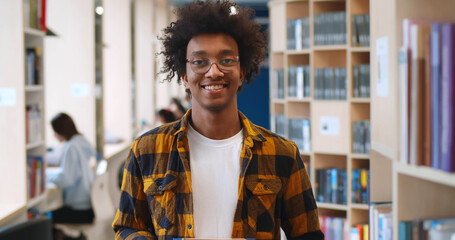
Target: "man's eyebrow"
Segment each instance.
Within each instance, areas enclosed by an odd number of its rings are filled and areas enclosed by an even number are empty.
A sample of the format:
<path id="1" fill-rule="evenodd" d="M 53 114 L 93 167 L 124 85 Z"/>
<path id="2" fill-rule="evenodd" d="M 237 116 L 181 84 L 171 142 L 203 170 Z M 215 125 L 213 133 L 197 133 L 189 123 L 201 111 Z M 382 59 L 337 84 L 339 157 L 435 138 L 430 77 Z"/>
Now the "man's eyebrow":
<path id="1" fill-rule="evenodd" d="M 207 55 L 207 52 L 202 50 L 198 51 L 195 51 L 191 53 L 191 56 L 200 55 Z"/>
<path id="2" fill-rule="evenodd" d="M 218 55 L 224 55 L 229 54 L 234 55 L 235 53 L 235 51 L 230 49 L 226 49 L 219 51 Z M 200 51 L 196 51 L 192 52 L 190 56 L 204 55 L 208 55 L 208 53 L 207 52 L 203 50 L 198 50 Z"/>

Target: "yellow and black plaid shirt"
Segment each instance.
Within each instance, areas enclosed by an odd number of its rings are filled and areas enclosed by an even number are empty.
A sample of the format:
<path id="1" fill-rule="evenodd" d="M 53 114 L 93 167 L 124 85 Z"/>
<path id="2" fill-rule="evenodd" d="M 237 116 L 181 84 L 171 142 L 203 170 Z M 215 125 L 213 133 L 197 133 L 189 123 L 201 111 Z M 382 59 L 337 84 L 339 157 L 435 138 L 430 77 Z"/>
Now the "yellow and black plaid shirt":
<path id="1" fill-rule="evenodd" d="M 243 143 L 240 160 L 241 172 L 239 178 L 238 201 L 233 221 L 232 238 L 280 239 L 280 227 L 284 230 L 289 239 L 324 239 L 320 229 L 317 209 L 309 178 L 296 146 L 294 143 L 251 123 L 240 111 L 239 116 L 243 126 Z M 112 226 L 116 232 L 116 239 L 169 239 L 185 237 L 194 237 L 193 224 L 192 186 L 187 132 L 191 110 L 189 110 L 181 120 L 152 130 L 136 139 L 132 145 L 130 154 L 125 165 L 121 195 L 120 205 Z"/>

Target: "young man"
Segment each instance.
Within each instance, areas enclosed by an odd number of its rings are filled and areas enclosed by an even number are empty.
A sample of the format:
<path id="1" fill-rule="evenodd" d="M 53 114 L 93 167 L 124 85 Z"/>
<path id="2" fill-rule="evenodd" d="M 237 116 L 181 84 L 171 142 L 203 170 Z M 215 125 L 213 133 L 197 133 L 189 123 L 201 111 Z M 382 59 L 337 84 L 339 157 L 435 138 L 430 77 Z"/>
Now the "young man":
<path id="1" fill-rule="evenodd" d="M 253 73 L 258 74 L 258 64 L 265 58 L 266 44 L 263 35 L 259 32 L 260 26 L 250 19 L 251 12 L 243 9 L 228 1 L 197 1 L 178 10 L 178 20 L 165 29 L 164 44 L 165 67 L 163 71 L 168 72 L 167 79 L 172 79 L 176 74 L 192 97 L 192 108 L 179 121 L 154 129 L 135 140 L 125 167 L 120 205 L 113 224 L 117 239 L 168 239 L 185 237 L 202 238 L 236 238 L 279 239 L 281 227 L 289 239 L 324 239 L 319 226 L 317 209 L 308 175 L 295 144 L 251 123 L 237 108 L 237 94 L 244 80 L 251 82 Z"/>

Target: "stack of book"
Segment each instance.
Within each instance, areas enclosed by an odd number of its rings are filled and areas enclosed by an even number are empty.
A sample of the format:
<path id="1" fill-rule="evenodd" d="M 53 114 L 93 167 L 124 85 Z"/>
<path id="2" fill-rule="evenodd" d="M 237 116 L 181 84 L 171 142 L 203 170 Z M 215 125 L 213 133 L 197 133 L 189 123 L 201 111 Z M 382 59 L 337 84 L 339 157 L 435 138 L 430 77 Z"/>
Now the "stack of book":
<path id="1" fill-rule="evenodd" d="M 346 169 L 328 168 L 324 168 L 322 169 L 316 169 L 316 193 L 318 202 L 322 202 L 347 205 L 347 178 Z"/>
<path id="2" fill-rule="evenodd" d="M 302 65 L 298 66 L 289 66 L 288 71 L 288 93 L 288 97 L 294 97 L 299 98 L 310 97 L 310 66 L 308 65 Z"/>
<path id="3" fill-rule="evenodd" d="M 321 230 L 324 234 L 325 235 L 325 239 L 330 239 L 349 240 L 349 226 L 348 222 L 346 218 L 327 216 L 320 216 L 319 219 Z"/>
<path id="4" fill-rule="evenodd" d="M 362 98 L 366 98 L 370 97 L 370 65 L 368 64 L 361 64 L 357 65 L 353 65 L 353 77 L 354 81 L 353 90 L 353 97 L 357 98 L 361 97 Z"/>
<path id="5" fill-rule="evenodd" d="M 286 137 L 286 127 L 287 127 L 286 123 L 286 119 L 284 115 L 282 114 L 276 114 L 275 117 L 275 133 L 283 137 Z"/>
<path id="6" fill-rule="evenodd" d="M 309 18 L 300 18 L 298 19 L 289 19 L 287 22 L 287 46 L 289 50 L 300 50 L 305 48 L 309 48 L 310 42 L 309 38 L 310 34 L 309 27 Z"/>
<path id="7" fill-rule="evenodd" d="M 27 159 L 27 169 L 28 195 L 29 199 L 31 199 L 43 193 L 43 192 L 45 188 L 44 183 L 45 185 L 45 175 L 43 163 L 43 158 L 40 156 L 28 156 Z"/>
<path id="8" fill-rule="evenodd" d="M 308 119 L 289 119 L 288 122 L 288 136 L 290 140 L 295 142 L 299 149 L 304 152 L 310 152 L 311 148 L 310 129 L 310 120 Z"/>
<path id="9" fill-rule="evenodd" d="M 41 82 L 41 62 L 40 64 L 41 57 L 41 53 L 40 48 L 36 47 L 38 48 L 27 48 L 25 52 L 26 52 L 25 83 L 27 85 L 39 85 Z"/>
<path id="10" fill-rule="evenodd" d="M 273 91 L 273 97 L 276 99 L 284 99 L 284 73 L 283 69 L 277 69 L 272 72 L 272 79 L 271 79 L 274 86 Z"/>
<path id="11" fill-rule="evenodd" d="M 355 47 L 366 47 L 370 45 L 370 25 L 369 14 L 360 14 L 358 15 L 352 15 L 351 19 L 351 23 L 352 29 L 351 28 L 352 36 L 352 46 Z"/>
<path id="12" fill-rule="evenodd" d="M 370 150 L 370 121 L 368 120 L 363 120 L 361 121 L 354 121 L 353 124 L 352 132 L 353 136 L 353 152 L 356 153 L 369 154 Z"/>
<path id="13" fill-rule="evenodd" d="M 346 44 L 346 12 L 333 12 L 318 14 L 314 16 L 314 45 L 339 45 Z"/>
<path id="14" fill-rule="evenodd" d="M 351 199 L 352 203 L 367 204 L 369 203 L 369 173 L 369 169 L 353 169 L 352 172 L 352 192 L 351 190 L 352 197 Z"/>
<path id="15" fill-rule="evenodd" d="M 405 221 L 399 222 L 399 240 L 436 240 L 455 239 L 455 218 L 448 218 L 446 219 L 417 219 L 413 221 Z"/>
<path id="16" fill-rule="evenodd" d="M 354 225 L 351 229 L 351 236 L 350 240 L 369 240 L 369 227 L 368 223 L 364 223 L 366 224 L 358 224 Z"/>
<path id="17" fill-rule="evenodd" d="M 26 106 L 26 142 L 27 144 L 31 143 L 35 143 L 40 141 L 43 139 L 42 132 L 43 131 L 42 126 L 42 122 L 41 109 L 39 105 L 40 104 L 29 104 L 27 105 Z"/>
<path id="18" fill-rule="evenodd" d="M 400 51 L 400 55 L 401 109 L 401 161 L 415 165 L 422 165 L 450 172 L 455 172 L 455 130 L 454 126 L 455 118 L 455 93 L 455 24 L 406 19 L 403 22 L 403 45 Z"/>
<path id="19" fill-rule="evenodd" d="M 315 86 L 314 93 L 315 91 L 315 99 L 322 100 L 345 100 L 347 96 L 346 91 L 346 68 L 319 68 L 314 70 L 315 72 L 314 76 Z"/>
<path id="20" fill-rule="evenodd" d="M 370 203 L 369 210 L 369 217 L 370 229 L 369 227 L 370 235 L 370 239 L 375 240 L 392 240 L 393 233 L 392 211 L 392 203 Z"/>
<path id="21" fill-rule="evenodd" d="M 46 0 L 23 0 L 24 22 L 24 26 L 27 28 L 31 28 L 46 31 Z"/>

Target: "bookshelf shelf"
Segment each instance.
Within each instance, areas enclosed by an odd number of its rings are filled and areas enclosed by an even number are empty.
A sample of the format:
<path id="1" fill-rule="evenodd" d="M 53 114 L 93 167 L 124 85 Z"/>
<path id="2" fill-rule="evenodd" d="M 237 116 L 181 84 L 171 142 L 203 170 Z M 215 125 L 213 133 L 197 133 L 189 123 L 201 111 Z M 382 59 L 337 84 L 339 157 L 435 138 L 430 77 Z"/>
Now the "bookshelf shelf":
<path id="1" fill-rule="evenodd" d="M 350 205 L 351 209 L 362 210 L 369 210 L 369 205 L 367 204 L 363 204 L 351 203 Z"/>
<path id="2" fill-rule="evenodd" d="M 318 208 L 322 208 L 336 210 L 346 211 L 348 210 L 348 206 L 347 205 L 335 204 L 331 203 L 317 202 L 317 204 Z"/>
<path id="3" fill-rule="evenodd" d="M 28 94 L 28 92 L 42 92 L 44 89 L 45 88 L 41 85 L 27 85 L 25 86 L 25 90 Z"/>
<path id="4" fill-rule="evenodd" d="M 286 100 L 287 103 L 291 103 L 289 102 L 296 103 L 308 103 L 312 101 L 312 98 L 311 97 L 299 98 L 291 97 L 287 97 Z"/>
<path id="5" fill-rule="evenodd" d="M 2 208 L 0 208 L 0 226 L 2 226 L 7 223 L 12 219 L 21 214 L 25 212 L 26 208 L 23 203 L 13 203 L 9 204 L 2 204 Z"/>
<path id="6" fill-rule="evenodd" d="M 348 46 L 346 45 L 331 45 L 325 46 L 326 45 L 322 46 L 313 46 L 313 50 L 316 51 L 330 51 L 343 50 L 347 50 L 348 48 Z"/>
<path id="7" fill-rule="evenodd" d="M 286 100 L 284 99 L 272 99 L 272 103 L 277 104 L 285 104 L 286 102 Z"/>
<path id="8" fill-rule="evenodd" d="M 32 36 L 33 38 L 33 36 L 38 37 L 43 37 L 47 34 L 44 31 L 40 30 L 27 27 L 25 27 L 24 30 L 25 35 L 28 37 Z"/>
<path id="9" fill-rule="evenodd" d="M 309 49 L 303 49 L 301 50 L 287 50 L 286 49 L 285 54 L 290 55 L 306 55 L 311 53 L 311 50 Z"/>
<path id="10" fill-rule="evenodd" d="M 411 165 L 400 161 L 400 159 L 409 159 L 409 156 L 403 156 L 408 152 L 412 152 L 411 142 L 416 143 L 413 148 L 420 144 L 428 146 L 426 141 L 428 138 L 414 134 L 420 132 L 434 134 L 432 129 L 423 123 L 428 121 L 414 115 L 406 119 L 406 111 L 412 112 L 418 109 L 426 116 L 434 117 L 433 112 L 433 106 L 429 109 L 423 106 L 429 106 L 428 95 L 405 102 L 416 89 L 415 87 L 434 90 L 434 84 L 421 85 L 420 79 L 416 78 L 414 73 L 419 72 L 419 76 L 427 76 L 428 72 L 421 66 L 431 66 L 434 53 L 439 51 L 437 46 L 424 44 L 422 39 L 439 35 L 441 40 L 442 33 L 430 32 L 435 29 L 431 26 L 428 34 L 421 30 L 427 28 L 419 21 L 424 20 L 430 24 L 436 23 L 455 22 L 455 17 L 450 9 L 455 9 L 455 2 L 450 0 L 441 0 L 436 3 L 423 0 L 391 0 L 386 2 L 379 0 L 370 0 L 371 17 L 371 76 L 377 76 L 384 72 L 378 68 L 382 61 L 377 59 L 380 40 L 387 39 L 388 67 L 388 81 L 395 84 L 389 85 L 388 96 L 378 96 L 375 89 L 378 85 L 377 78 L 371 78 L 372 93 L 371 98 L 371 106 L 372 116 L 371 123 L 373 127 L 371 137 L 372 144 L 371 171 L 371 182 L 375 184 L 372 188 L 372 201 L 392 202 L 392 223 L 393 239 L 399 239 L 399 222 L 404 221 L 413 221 L 426 218 L 435 219 L 455 216 L 455 209 L 453 201 L 455 197 L 455 175 L 442 171 L 424 166 Z M 417 52 L 427 52 L 430 48 L 432 52 L 417 60 L 423 64 L 418 66 L 413 64 L 414 59 L 408 59 L 406 64 L 399 56 L 407 47 L 412 57 Z M 430 146 L 451 147 L 434 141 L 432 136 Z M 410 19 L 412 27 L 406 30 L 404 19 Z M 424 78 L 430 83 L 435 82 L 434 74 Z M 414 28 L 419 32 L 418 37 L 413 36 L 409 29 Z M 417 43 L 417 49 L 409 48 L 408 42 Z M 420 100 L 423 105 L 415 108 L 409 107 L 418 105 Z M 414 154 L 418 156 L 425 156 L 425 152 Z M 412 136 L 407 129 L 414 129 Z M 440 64 L 444 66 L 444 60 L 440 60 Z M 412 73 L 405 77 L 405 72 Z M 437 102 L 441 107 L 444 103 Z M 429 70 L 432 74 L 434 69 Z M 439 77 L 438 82 L 442 81 Z"/>
<path id="11" fill-rule="evenodd" d="M 46 193 L 45 191 L 39 195 L 34 197 L 34 198 L 28 200 L 27 204 L 27 208 L 31 208 L 36 206 L 46 200 Z"/>
<path id="12" fill-rule="evenodd" d="M 26 145 L 26 149 L 28 150 L 32 150 L 40 147 L 44 147 L 45 145 L 45 144 L 44 140 L 40 140 L 42 141 L 32 142 L 34 143 L 29 143 Z"/>
<path id="13" fill-rule="evenodd" d="M 369 47 L 351 47 L 348 49 L 352 52 L 368 53 L 369 53 L 370 49 Z"/>
<path id="14" fill-rule="evenodd" d="M 368 98 L 350 98 L 350 101 L 353 103 L 370 103 L 371 100 Z"/>
<path id="15" fill-rule="evenodd" d="M 406 164 L 397 161 L 393 163 L 393 168 L 396 173 L 409 176 L 423 180 L 455 188 L 455 173 L 450 173 L 424 166 L 418 166 Z"/>
<path id="16" fill-rule="evenodd" d="M 320 216 L 334 216 L 346 218 L 348 226 L 344 229 L 349 229 L 356 224 L 367 223 L 368 209 L 368 204 L 353 204 L 341 195 L 336 197 L 333 202 L 343 203 L 347 201 L 347 205 L 324 202 L 327 192 L 321 192 L 321 186 L 333 176 L 340 176 L 341 182 L 349 194 L 352 188 L 352 175 L 359 173 L 355 169 L 369 169 L 371 155 L 352 153 L 353 138 L 352 129 L 355 121 L 359 121 L 359 126 L 368 126 L 364 123 L 370 119 L 370 98 L 363 98 L 353 99 L 355 89 L 358 94 L 362 88 L 362 96 L 367 96 L 368 88 L 366 71 L 362 72 L 362 85 L 358 84 L 354 85 L 353 72 L 354 65 L 369 64 L 370 54 L 370 47 L 351 47 L 351 18 L 353 14 L 368 14 L 370 10 L 369 0 L 272 0 L 268 3 L 270 18 L 271 46 L 271 69 L 270 76 L 279 81 L 271 81 L 271 96 L 276 96 L 274 90 L 275 83 L 281 81 L 280 86 L 284 86 L 284 102 L 271 98 L 271 107 L 272 127 L 272 131 L 276 131 L 288 138 L 289 131 L 283 131 L 284 127 L 276 123 L 290 124 L 293 130 L 294 119 L 308 119 L 310 124 L 310 141 L 311 151 L 301 153 L 302 159 L 311 166 L 309 170 L 315 196 L 322 201 L 317 203 Z M 300 66 L 309 66 L 309 77 L 310 94 L 304 94 L 305 98 L 296 98 L 299 94 L 294 94 L 295 90 L 301 91 L 301 84 L 294 79 L 301 79 L 294 69 Z M 294 51 L 294 43 L 305 43 L 307 35 L 302 33 L 309 32 L 309 47 Z M 334 29 L 329 35 L 326 30 L 328 21 Z M 302 29 L 298 23 L 294 24 L 294 19 L 302 19 Z M 308 78 L 304 77 L 303 90 Z M 282 78 L 276 77 L 278 71 Z M 304 22 L 308 17 L 309 25 Z M 323 226 L 327 232 L 328 226 Z M 350 230 L 345 233 L 350 236 Z M 368 132 L 365 127 L 363 133 Z"/>
<path id="17" fill-rule="evenodd" d="M 369 154 L 352 153 L 351 153 L 350 156 L 352 159 L 361 160 L 369 160 L 370 156 Z"/>

